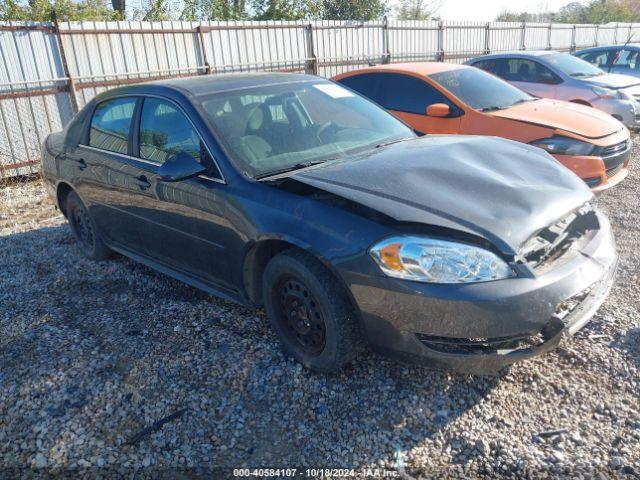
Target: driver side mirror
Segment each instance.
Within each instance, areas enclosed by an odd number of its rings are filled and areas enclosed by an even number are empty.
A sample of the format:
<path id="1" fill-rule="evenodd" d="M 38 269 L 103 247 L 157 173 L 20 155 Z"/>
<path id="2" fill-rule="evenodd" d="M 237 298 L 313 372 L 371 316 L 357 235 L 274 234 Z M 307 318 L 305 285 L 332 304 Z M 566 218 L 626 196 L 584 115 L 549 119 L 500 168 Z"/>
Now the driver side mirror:
<path id="1" fill-rule="evenodd" d="M 175 182 L 195 177 L 205 172 L 206 168 L 191 155 L 185 152 L 178 152 L 167 159 L 160 167 L 158 171 L 159 180 L 166 182 Z"/>
<path id="2" fill-rule="evenodd" d="M 432 105 L 427 106 L 426 111 L 426 116 L 437 117 L 446 117 L 450 115 L 451 111 L 449 105 L 442 103 L 430 104 Z"/>

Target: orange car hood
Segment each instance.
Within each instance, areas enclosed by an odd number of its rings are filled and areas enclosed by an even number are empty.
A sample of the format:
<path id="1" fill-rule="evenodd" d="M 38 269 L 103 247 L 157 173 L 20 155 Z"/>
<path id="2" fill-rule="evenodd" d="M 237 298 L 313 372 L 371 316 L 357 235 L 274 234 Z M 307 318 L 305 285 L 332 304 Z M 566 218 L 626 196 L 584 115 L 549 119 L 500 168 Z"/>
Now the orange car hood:
<path id="1" fill-rule="evenodd" d="M 538 125 L 566 131 L 586 138 L 595 139 L 604 137 L 622 129 L 622 124 L 611 116 L 594 108 L 568 102 L 546 99 L 540 99 L 535 101 L 526 102 L 503 110 L 498 110 L 489 114 L 499 117 Z"/>

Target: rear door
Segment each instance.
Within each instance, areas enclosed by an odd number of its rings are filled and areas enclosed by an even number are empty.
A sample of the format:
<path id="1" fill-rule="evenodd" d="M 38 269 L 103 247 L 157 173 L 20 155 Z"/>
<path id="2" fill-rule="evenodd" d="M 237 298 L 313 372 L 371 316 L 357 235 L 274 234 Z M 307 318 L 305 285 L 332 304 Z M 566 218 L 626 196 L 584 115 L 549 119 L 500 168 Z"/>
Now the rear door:
<path id="1" fill-rule="evenodd" d="M 89 127 L 77 148 L 67 153 L 64 164 L 75 172 L 73 184 L 88 208 L 101 233 L 110 244 L 135 245 L 139 240 L 137 234 L 129 229 L 128 219 L 132 208 L 130 191 L 134 188 L 139 188 L 134 182 L 136 169 L 131 163 L 132 133 L 133 117 L 140 97 L 127 96 L 108 99 L 97 104 L 92 114 Z"/>

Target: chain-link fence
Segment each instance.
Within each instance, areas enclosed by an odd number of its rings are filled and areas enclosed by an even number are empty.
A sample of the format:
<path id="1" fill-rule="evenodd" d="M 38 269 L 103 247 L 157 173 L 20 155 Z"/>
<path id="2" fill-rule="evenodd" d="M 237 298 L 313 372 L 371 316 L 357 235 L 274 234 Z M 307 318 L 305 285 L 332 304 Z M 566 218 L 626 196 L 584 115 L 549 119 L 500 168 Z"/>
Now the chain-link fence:
<path id="1" fill-rule="evenodd" d="M 580 25 L 557 24 L 408 21 L 383 20 L 371 22 L 340 21 L 288 22 L 95 22 L 57 23 L 54 17 L 50 23 L 14 22 L 0 23 L 0 178 L 37 172 L 41 144 L 49 133 L 63 128 L 75 112 L 97 94 L 112 87 L 158 79 L 208 74 L 265 70 L 302 71 L 328 77 L 346 70 L 369 64 L 405 61 L 449 61 L 460 62 L 479 54 L 518 49 L 552 49 L 569 51 L 592 45 L 623 43 L 640 30 L 639 24 Z"/>

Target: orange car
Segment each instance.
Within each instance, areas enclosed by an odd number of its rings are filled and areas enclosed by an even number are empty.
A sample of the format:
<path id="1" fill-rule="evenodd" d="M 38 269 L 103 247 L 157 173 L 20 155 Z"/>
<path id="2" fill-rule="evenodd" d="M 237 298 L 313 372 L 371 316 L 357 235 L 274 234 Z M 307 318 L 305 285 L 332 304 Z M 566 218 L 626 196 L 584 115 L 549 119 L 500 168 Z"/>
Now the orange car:
<path id="1" fill-rule="evenodd" d="M 430 62 L 382 65 L 338 75 L 333 80 L 371 99 L 390 111 L 419 133 L 492 135 L 531 144 L 544 149 L 583 179 L 593 191 L 602 191 L 622 181 L 628 174 L 627 168 L 631 144 L 629 131 L 618 120 L 594 108 L 567 102 L 533 97 L 502 80 L 482 70 L 462 65 Z"/>

